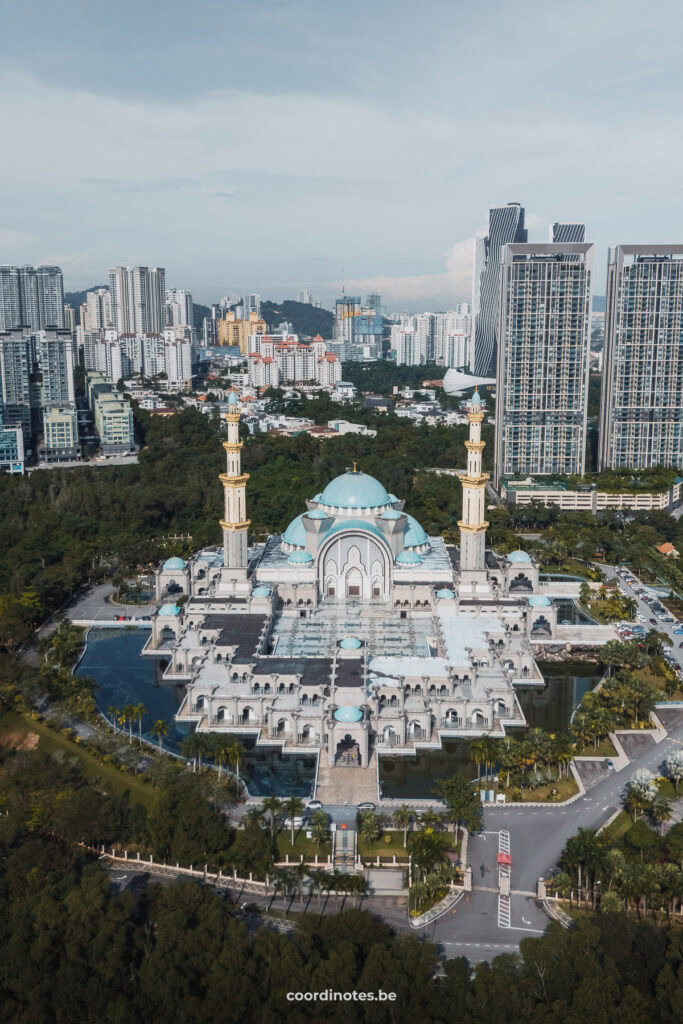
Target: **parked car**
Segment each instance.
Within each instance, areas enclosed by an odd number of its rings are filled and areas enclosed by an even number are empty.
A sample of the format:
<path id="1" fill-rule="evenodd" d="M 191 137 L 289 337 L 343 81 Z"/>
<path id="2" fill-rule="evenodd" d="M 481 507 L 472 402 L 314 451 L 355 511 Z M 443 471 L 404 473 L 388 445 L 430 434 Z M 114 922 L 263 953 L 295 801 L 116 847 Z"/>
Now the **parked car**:
<path id="1" fill-rule="evenodd" d="M 358 807 L 358 811 L 362 812 L 371 811 L 369 812 L 375 811 L 376 807 L 375 803 L 369 802 L 364 802 L 357 805 Z"/>
<path id="2" fill-rule="evenodd" d="M 311 800 L 306 803 L 306 808 L 315 811 L 323 808 L 322 802 L 318 800 Z"/>
<path id="3" fill-rule="evenodd" d="M 615 769 L 613 761 L 611 759 L 607 759 L 606 764 L 608 771 L 614 771 Z"/>

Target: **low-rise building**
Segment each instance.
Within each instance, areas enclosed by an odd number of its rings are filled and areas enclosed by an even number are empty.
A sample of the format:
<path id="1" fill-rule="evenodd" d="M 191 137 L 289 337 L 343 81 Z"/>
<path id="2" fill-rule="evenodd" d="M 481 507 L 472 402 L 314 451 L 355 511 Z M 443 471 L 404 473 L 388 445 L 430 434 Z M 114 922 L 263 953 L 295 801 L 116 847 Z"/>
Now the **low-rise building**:
<path id="1" fill-rule="evenodd" d="M 597 483 L 580 484 L 576 489 L 572 489 L 563 481 L 536 482 L 530 477 L 519 479 L 505 479 L 501 481 L 500 493 L 503 500 L 510 506 L 523 506 L 535 503 L 555 506 L 564 511 L 585 511 L 596 514 L 610 510 L 653 511 L 668 511 L 680 503 L 682 496 L 683 477 L 677 478 L 668 489 L 657 491 L 631 489 L 615 491 L 600 490 Z"/>
<path id="2" fill-rule="evenodd" d="M 86 391 L 102 451 L 106 454 L 127 453 L 135 450 L 133 413 L 130 403 L 118 392 L 114 390 L 114 386 L 101 372 L 91 371 L 86 374 Z"/>
<path id="3" fill-rule="evenodd" d="M 0 471 L 23 476 L 25 459 L 23 433 L 21 425 L 0 425 Z"/>
<path id="4" fill-rule="evenodd" d="M 55 405 L 43 409 L 43 440 L 38 449 L 39 461 L 44 463 L 67 462 L 77 461 L 82 456 L 79 441 L 77 412 L 74 406 L 61 406 Z"/>

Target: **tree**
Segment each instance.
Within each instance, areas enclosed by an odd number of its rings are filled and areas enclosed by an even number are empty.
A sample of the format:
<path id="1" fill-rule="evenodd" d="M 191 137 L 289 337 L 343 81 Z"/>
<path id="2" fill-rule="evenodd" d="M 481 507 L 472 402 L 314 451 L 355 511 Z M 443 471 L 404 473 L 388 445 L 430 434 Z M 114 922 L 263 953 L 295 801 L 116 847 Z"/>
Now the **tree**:
<path id="1" fill-rule="evenodd" d="M 407 846 L 407 835 L 411 820 L 413 815 L 411 809 L 407 805 L 403 804 L 395 810 L 393 817 L 396 825 L 403 830 L 404 848 Z"/>
<path id="2" fill-rule="evenodd" d="M 128 722 L 129 732 L 129 744 L 132 744 L 132 726 L 134 718 L 136 714 L 136 706 L 132 704 L 126 704 L 123 709 L 122 712 L 124 720 Z"/>
<path id="3" fill-rule="evenodd" d="M 434 790 L 435 794 L 446 803 L 448 819 L 455 825 L 463 825 L 471 832 L 477 831 L 481 828 L 482 818 L 482 808 L 478 793 L 466 779 L 458 775 L 454 775 L 447 779 L 437 780 Z"/>
<path id="4" fill-rule="evenodd" d="M 234 766 L 238 783 L 240 782 L 240 765 L 245 759 L 246 753 L 243 747 L 238 740 L 234 740 L 231 744 L 229 749 L 228 758 L 229 763 Z"/>
<path id="5" fill-rule="evenodd" d="M 373 844 L 380 838 L 380 829 L 377 815 L 370 811 L 363 811 L 360 816 L 360 834 L 364 841 L 369 845 Z"/>
<path id="6" fill-rule="evenodd" d="M 469 745 L 470 759 L 476 764 L 478 773 L 478 785 L 481 789 L 481 766 L 485 761 L 487 752 L 484 737 L 470 741 Z"/>
<path id="7" fill-rule="evenodd" d="M 441 833 L 435 833 L 430 828 L 412 834 L 409 843 L 409 848 L 413 866 L 418 869 L 418 873 L 421 878 L 441 865 L 448 863 L 448 855 L 447 851 L 450 844 L 448 835 Z"/>
<path id="8" fill-rule="evenodd" d="M 648 655 L 652 658 L 661 657 L 664 652 L 664 646 L 671 646 L 672 642 L 668 634 L 651 628 L 642 641 Z"/>
<path id="9" fill-rule="evenodd" d="M 663 794 L 658 793 L 651 805 L 650 814 L 653 820 L 660 828 L 660 834 L 663 835 L 664 824 L 671 819 L 673 815 L 672 806 L 672 801 Z"/>
<path id="10" fill-rule="evenodd" d="M 640 810 L 650 806 L 657 796 L 658 790 L 654 774 L 647 769 L 643 768 L 635 770 L 629 781 L 627 782 L 624 794 L 624 806 L 632 813 L 634 823 Z"/>
<path id="11" fill-rule="evenodd" d="M 113 728 L 115 734 L 117 731 L 117 722 L 121 713 L 120 709 L 110 705 L 107 709 L 109 715 L 112 722 Z"/>
<path id="12" fill-rule="evenodd" d="M 592 591 L 588 583 L 584 581 L 580 586 L 579 591 L 579 601 L 584 607 L 588 608 L 590 604 Z"/>
<path id="13" fill-rule="evenodd" d="M 323 810 L 319 809 L 312 815 L 312 837 L 314 842 L 319 846 L 326 842 L 329 836 L 329 821 L 327 813 Z"/>
<path id="14" fill-rule="evenodd" d="M 168 726 L 166 722 L 162 720 L 158 720 L 154 722 L 150 733 L 158 738 L 159 749 L 162 750 L 162 738 L 166 736 L 168 732 Z"/>
<path id="15" fill-rule="evenodd" d="M 291 833 L 291 845 L 294 845 L 295 818 L 301 815 L 303 811 L 304 805 L 303 801 L 299 798 L 295 796 L 290 796 L 285 802 L 285 809 L 290 823 Z"/>
<path id="16" fill-rule="evenodd" d="M 604 847 L 600 838 L 595 831 L 579 827 L 578 833 L 568 839 L 561 856 L 560 863 L 564 869 L 576 871 L 579 890 L 583 887 L 582 883 L 591 877 L 595 878 L 597 869 L 604 864 Z M 585 868 L 585 879 L 583 873 Z"/>
<path id="17" fill-rule="evenodd" d="M 679 783 L 683 777 L 683 749 L 677 748 L 669 753 L 665 759 L 664 768 L 666 775 L 671 779 L 674 784 L 676 793 L 678 793 L 678 787 Z"/>
<path id="18" fill-rule="evenodd" d="M 276 795 L 270 795 L 263 800 L 262 805 L 263 811 L 268 814 L 271 834 L 271 840 L 274 841 L 276 819 L 278 814 L 282 809 L 282 802 Z"/>
<path id="19" fill-rule="evenodd" d="M 193 772 L 196 767 L 196 761 L 198 750 L 198 737 L 196 732 L 192 732 L 185 736 L 181 744 L 181 754 L 188 759 L 192 761 Z"/>
<path id="20" fill-rule="evenodd" d="M 222 766 L 229 760 L 232 744 L 228 736 L 219 734 L 214 738 L 212 754 L 218 765 L 220 778 L 222 772 Z"/>
<path id="21" fill-rule="evenodd" d="M 142 702 L 139 702 L 134 709 L 134 713 L 138 723 L 139 736 L 140 744 L 142 741 L 141 724 L 144 716 L 147 712 L 147 710 Z"/>
<path id="22" fill-rule="evenodd" d="M 609 914 L 620 913 L 623 909 L 623 900 L 615 891 L 607 891 L 602 894 L 600 901 L 600 909 L 602 913 Z"/>
<path id="23" fill-rule="evenodd" d="M 625 834 L 624 839 L 626 843 L 634 849 L 638 850 L 642 860 L 645 852 L 651 850 L 657 843 L 657 838 L 656 834 L 647 824 L 644 819 L 641 818 L 631 826 Z"/>

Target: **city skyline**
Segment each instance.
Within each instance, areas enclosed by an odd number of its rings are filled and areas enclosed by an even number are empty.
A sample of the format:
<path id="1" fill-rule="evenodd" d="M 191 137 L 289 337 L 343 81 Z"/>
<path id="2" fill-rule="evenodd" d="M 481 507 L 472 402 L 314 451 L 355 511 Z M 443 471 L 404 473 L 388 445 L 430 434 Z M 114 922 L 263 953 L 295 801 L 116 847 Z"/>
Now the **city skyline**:
<path id="1" fill-rule="evenodd" d="M 388 4 L 349 4 L 345 14 L 355 34 L 338 38 L 331 14 L 308 0 L 257 6 L 198 4 L 189 21 L 172 0 L 161 27 L 145 5 L 120 4 L 113 22 L 107 7 L 70 0 L 48 15 L 31 0 L 4 18 L 3 129 L 14 145 L 1 174 L 12 203 L 0 235 L 2 262 L 60 264 L 70 291 L 103 282 L 111 265 L 167 265 L 170 285 L 188 289 L 204 304 L 229 288 L 240 294 L 254 290 L 277 299 L 306 287 L 330 308 L 344 280 L 350 294 L 380 292 L 391 309 L 448 308 L 470 294 L 472 241 L 490 207 L 517 199 L 525 205 L 531 241 L 544 240 L 553 221 L 584 222 L 596 250 L 596 292 L 603 294 L 607 248 L 627 239 L 675 241 L 683 227 L 674 203 L 681 144 L 670 128 L 682 91 L 672 72 L 680 9 L 666 2 L 664 15 L 672 31 L 655 36 L 646 31 L 652 15 L 635 4 L 603 3 L 598 11 L 584 2 L 545 18 L 538 2 L 511 9 L 500 3 L 479 11 L 432 2 L 392 19 Z M 120 59 L 120 44 L 131 44 L 125 25 L 136 18 L 135 50 L 146 57 L 134 71 Z M 571 59 L 574 88 L 568 91 L 555 69 Z M 362 144 L 339 147 L 339 125 L 345 125 Z M 414 60 L 415 48 L 430 49 L 427 65 Z M 633 151 L 630 128 L 639 121 L 639 146 Z M 657 183 L 652 181 L 650 156 L 658 152 Z M 36 138 L 52 158 L 36 160 Z M 231 39 L 229 63 L 216 58 Z M 487 76 L 481 77 L 481 49 L 487 53 Z M 258 61 L 258 86 L 250 72 Z M 391 158 L 400 143 L 401 160 Z"/>

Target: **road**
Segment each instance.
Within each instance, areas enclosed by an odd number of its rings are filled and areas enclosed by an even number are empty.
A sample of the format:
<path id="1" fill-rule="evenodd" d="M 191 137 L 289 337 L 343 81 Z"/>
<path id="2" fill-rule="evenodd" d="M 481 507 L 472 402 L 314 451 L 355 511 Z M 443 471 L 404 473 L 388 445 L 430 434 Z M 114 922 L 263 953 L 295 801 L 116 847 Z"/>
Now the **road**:
<path id="1" fill-rule="evenodd" d="M 547 878 L 556 867 L 567 840 L 581 828 L 598 829 L 621 805 L 621 799 L 626 783 L 637 768 L 648 768 L 656 774 L 668 753 L 683 746 L 683 709 L 660 711 L 660 717 L 670 735 L 660 743 L 647 746 L 620 772 L 610 773 L 595 785 L 581 798 L 568 806 L 528 807 L 521 805 L 490 806 L 485 809 L 483 833 L 470 836 L 468 857 L 473 873 L 473 892 L 429 928 L 429 937 L 440 943 L 448 957 L 465 956 L 473 963 L 515 950 L 522 938 L 543 932 L 549 920 L 533 898 L 523 892 L 535 893 L 539 877 Z M 499 896 L 485 889 L 498 889 L 497 855 L 499 848 L 499 833 L 503 830 L 509 832 L 512 863 L 509 927 L 504 909 L 499 922 Z"/>
<path id="2" fill-rule="evenodd" d="M 76 595 L 69 603 L 64 606 L 63 611 L 70 620 L 112 620 L 118 615 L 126 615 L 132 618 L 138 616 L 149 616 L 153 614 L 157 607 L 155 603 L 143 605 L 126 605 L 108 602 L 114 588 L 110 583 L 103 583 L 95 586 L 83 593 Z"/>

